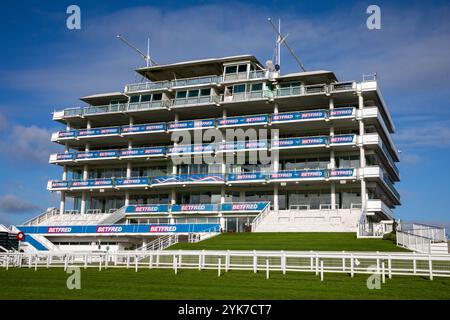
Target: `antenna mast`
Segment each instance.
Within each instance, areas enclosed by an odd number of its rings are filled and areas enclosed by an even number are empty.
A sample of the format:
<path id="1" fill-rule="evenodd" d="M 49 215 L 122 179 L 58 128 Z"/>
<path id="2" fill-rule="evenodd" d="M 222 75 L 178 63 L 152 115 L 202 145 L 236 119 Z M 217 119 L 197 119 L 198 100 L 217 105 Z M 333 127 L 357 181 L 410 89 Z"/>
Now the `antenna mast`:
<path id="1" fill-rule="evenodd" d="M 115 36 L 129 47 L 138 53 L 146 62 L 146 65 L 147 67 L 158 64 L 150 57 L 149 51 L 150 45 L 150 40 L 148 37 L 147 46 L 147 54 L 145 54 L 135 46 L 130 43 L 120 34 L 119 34 Z"/>
<path id="2" fill-rule="evenodd" d="M 288 50 L 291 55 L 303 71 L 307 71 L 306 70 L 301 62 L 293 51 L 287 43 L 286 41 L 287 35 L 284 38 L 281 33 L 281 21 L 279 20 L 278 24 L 278 28 L 274 25 L 270 17 L 269 16 L 268 20 L 275 32 L 277 37 L 277 41 L 276 58 L 277 64 L 280 65 L 281 59 L 281 53 L 280 55 L 281 49 L 281 44 L 284 44 L 285 46 Z"/>

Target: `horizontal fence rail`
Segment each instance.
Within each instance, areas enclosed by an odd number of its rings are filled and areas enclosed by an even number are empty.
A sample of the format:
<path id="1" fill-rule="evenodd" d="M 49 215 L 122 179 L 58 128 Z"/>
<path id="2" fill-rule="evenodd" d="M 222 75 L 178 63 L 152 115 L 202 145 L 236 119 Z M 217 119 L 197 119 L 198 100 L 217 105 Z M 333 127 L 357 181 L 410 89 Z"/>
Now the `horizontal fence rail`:
<path id="1" fill-rule="evenodd" d="M 390 278 L 394 275 L 416 276 L 437 277 L 450 277 L 450 255 L 413 254 L 409 253 L 330 252 L 259 251 L 202 251 L 166 250 L 164 251 L 125 251 L 112 253 L 102 252 L 57 252 L 35 253 L 0 253 L 0 265 L 6 269 L 13 268 L 43 268 L 77 266 L 83 268 L 94 267 L 100 270 L 110 268 L 134 268 L 136 272 L 140 269 L 163 268 L 174 269 L 176 273 L 178 269 L 195 269 L 202 270 L 211 269 L 221 271 L 239 270 L 274 272 L 312 272 L 323 277 L 323 273 L 346 273 L 352 276 L 356 274 L 381 274 Z"/>

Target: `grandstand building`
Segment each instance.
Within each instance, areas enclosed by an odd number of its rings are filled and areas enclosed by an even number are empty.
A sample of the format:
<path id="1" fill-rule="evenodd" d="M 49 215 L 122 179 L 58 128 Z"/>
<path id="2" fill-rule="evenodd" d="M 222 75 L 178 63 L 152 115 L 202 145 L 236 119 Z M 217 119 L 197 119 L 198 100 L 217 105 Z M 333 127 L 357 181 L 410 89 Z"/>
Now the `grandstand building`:
<path id="1" fill-rule="evenodd" d="M 81 97 L 86 106 L 55 111 L 52 119 L 65 126 L 52 134 L 51 140 L 63 146 L 63 152 L 50 155 L 50 163 L 61 167 L 62 176 L 48 182 L 48 191 L 60 193 L 60 204 L 16 228 L 28 235 L 31 246 L 42 248 L 65 248 L 76 245 L 86 249 L 93 243 L 113 249 L 137 248 L 160 236 L 175 233 L 186 235 L 213 231 L 240 232 L 278 232 L 287 231 L 354 232 L 361 236 L 379 236 L 393 225 L 393 208 L 400 204 L 400 197 L 394 185 L 400 178 L 396 163 L 399 157 L 391 136 L 395 128 L 375 77 L 361 81 L 339 81 L 333 72 L 323 70 L 283 74 L 269 63 L 263 66 L 253 55 L 242 55 L 143 67 L 135 71 L 145 79 L 143 83 L 127 84 L 122 92 L 104 93 Z M 207 130 L 223 135 L 222 141 L 205 141 L 204 137 Z M 245 138 L 228 140 L 225 132 L 238 128 Z M 270 161 L 250 161 L 252 153 L 269 157 Z M 191 137 L 191 143 L 174 140 L 177 134 Z M 215 162 L 204 162 L 205 154 Z M 179 164 L 180 155 L 186 161 Z"/>

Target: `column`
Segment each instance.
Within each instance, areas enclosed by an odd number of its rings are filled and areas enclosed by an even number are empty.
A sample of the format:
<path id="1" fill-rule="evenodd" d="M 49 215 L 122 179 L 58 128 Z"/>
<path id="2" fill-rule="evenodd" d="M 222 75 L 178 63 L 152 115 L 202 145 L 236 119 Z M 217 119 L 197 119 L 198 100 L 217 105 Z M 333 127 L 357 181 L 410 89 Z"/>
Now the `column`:
<path id="1" fill-rule="evenodd" d="M 361 118 L 357 121 L 359 121 L 359 134 L 361 141 L 359 148 L 360 152 L 360 168 L 363 170 L 366 164 L 365 157 L 365 152 L 364 147 L 362 142 L 362 138 L 364 135 L 365 128 L 364 127 L 364 123 L 362 118 Z M 365 210 L 367 201 L 367 193 L 366 182 L 363 176 L 361 179 L 361 202 L 363 210 Z M 358 107 L 362 115 L 362 111 L 364 107 L 364 99 L 362 95 L 362 91 L 357 93 L 358 97 Z"/>
<path id="2" fill-rule="evenodd" d="M 60 203 L 59 214 L 63 214 L 65 210 L 65 191 L 60 191 Z"/>
<path id="3" fill-rule="evenodd" d="M 70 123 L 68 120 L 66 123 L 66 131 L 70 131 L 71 129 Z"/>
<path id="4" fill-rule="evenodd" d="M 273 201 L 273 207 L 274 211 L 278 211 L 279 209 L 279 184 L 275 182 L 274 186 Z M 278 172 L 279 170 L 279 155 L 278 151 L 275 151 L 272 155 L 273 164 L 273 168 L 272 168 L 274 172 Z M 273 132 L 272 137 L 273 140 L 278 140 L 279 138 L 279 133 L 277 129 L 276 128 Z M 274 104 L 274 114 L 278 114 L 279 111 L 278 104 Z"/>
<path id="5" fill-rule="evenodd" d="M 222 213 L 223 212 L 219 212 L 219 221 L 221 230 L 225 230 L 225 219 Z M 225 187 L 226 186 L 222 186 L 221 189 L 221 195 L 220 204 L 225 203 L 226 192 Z"/>
<path id="6" fill-rule="evenodd" d="M 331 187 L 330 191 L 331 199 L 331 207 L 332 209 L 336 209 L 336 188 L 335 181 L 331 181 Z M 336 167 L 335 154 L 335 150 L 331 149 L 330 150 L 330 162 L 329 169 L 331 170 L 335 168 Z M 330 140 L 333 136 L 334 138 L 334 126 L 331 126 L 330 129 Z"/>
<path id="7" fill-rule="evenodd" d="M 170 196 L 170 205 L 176 204 L 176 193 L 175 189 L 171 189 Z M 169 222 L 170 224 L 174 224 L 175 222 L 175 220 L 171 212 L 169 215 Z"/>
<path id="8" fill-rule="evenodd" d="M 83 214 L 87 213 L 86 212 L 86 203 L 87 191 L 83 190 L 82 192 L 81 207 L 80 213 Z M 88 178 L 88 166 L 86 163 L 83 168 L 83 180 L 87 180 Z M 87 144 L 86 151 L 89 151 L 89 148 Z"/>

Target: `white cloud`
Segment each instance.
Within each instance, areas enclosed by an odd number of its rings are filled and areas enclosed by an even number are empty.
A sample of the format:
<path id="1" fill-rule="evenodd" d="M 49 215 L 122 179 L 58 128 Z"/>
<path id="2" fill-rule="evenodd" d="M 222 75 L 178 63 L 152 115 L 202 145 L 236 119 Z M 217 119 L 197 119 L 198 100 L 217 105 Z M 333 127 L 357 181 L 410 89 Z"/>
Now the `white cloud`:
<path id="1" fill-rule="evenodd" d="M 395 136 L 395 139 L 401 147 L 411 148 L 412 147 L 433 147 L 446 148 L 450 147 L 450 121 L 444 121 L 422 122 L 418 125 L 410 124 L 410 126 L 400 129 Z"/>

